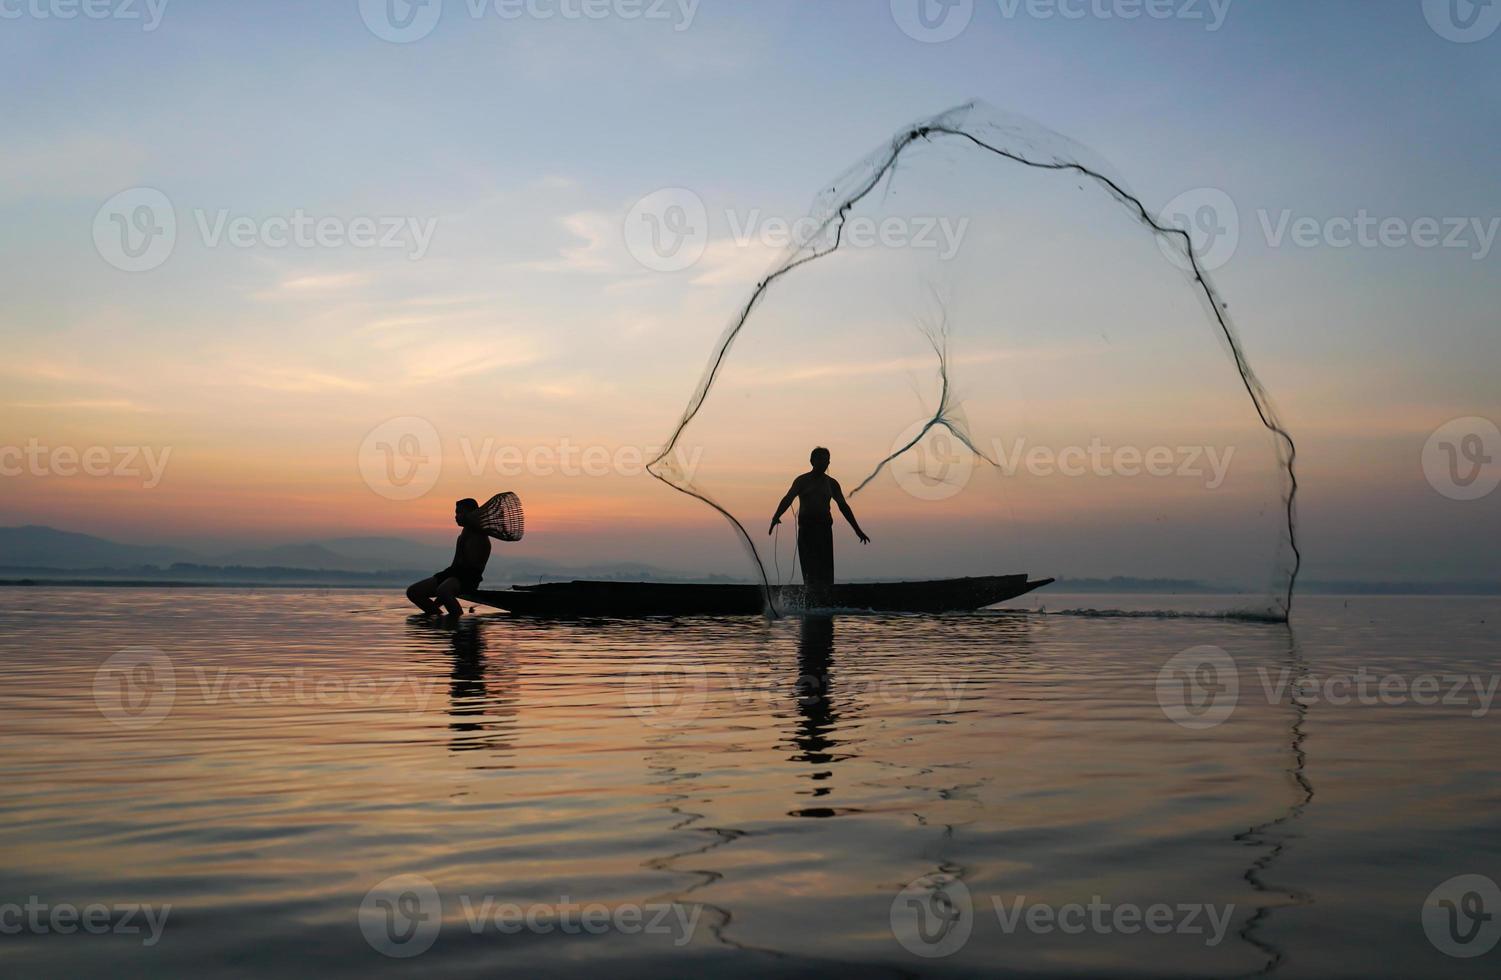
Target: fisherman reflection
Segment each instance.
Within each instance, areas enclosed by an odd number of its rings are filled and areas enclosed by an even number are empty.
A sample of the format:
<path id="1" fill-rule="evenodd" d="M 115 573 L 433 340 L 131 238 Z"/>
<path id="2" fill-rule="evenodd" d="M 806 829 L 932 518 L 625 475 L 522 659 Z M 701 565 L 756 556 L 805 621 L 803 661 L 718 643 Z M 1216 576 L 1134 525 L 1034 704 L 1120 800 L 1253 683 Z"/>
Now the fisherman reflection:
<path id="1" fill-rule="evenodd" d="M 483 618 L 436 621 L 426 617 L 414 616 L 407 620 L 412 629 L 428 637 L 440 636 L 448 642 L 450 663 L 449 710 L 450 752 L 467 752 L 486 750 L 505 753 L 511 752 L 517 712 L 517 672 L 513 659 L 508 655 L 493 659 L 487 655 L 484 631 L 487 623 Z"/>
<path id="2" fill-rule="evenodd" d="M 819 767 L 830 767 L 843 757 L 833 752 L 838 741 L 832 737 L 840 717 L 833 704 L 830 674 L 832 664 L 834 627 L 833 616 L 807 615 L 801 621 L 798 648 L 798 677 L 794 691 L 799 717 L 792 740 L 798 751 L 792 758 Z M 799 794 L 820 797 L 829 796 L 833 788 L 826 783 L 833 775 L 832 768 L 820 768 L 806 776 L 817 783 L 812 790 L 800 790 Z M 809 817 L 827 817 L 836 815 L 837 811 L 826 807 L 810 807 L 792 811 L 791 815 Z"/>

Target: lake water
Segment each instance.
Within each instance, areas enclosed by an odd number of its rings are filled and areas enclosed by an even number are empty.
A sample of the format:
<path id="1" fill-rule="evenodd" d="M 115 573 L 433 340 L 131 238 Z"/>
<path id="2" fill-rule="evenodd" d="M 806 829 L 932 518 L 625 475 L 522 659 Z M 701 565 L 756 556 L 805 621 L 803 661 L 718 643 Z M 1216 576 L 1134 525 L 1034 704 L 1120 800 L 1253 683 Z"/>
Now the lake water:
<path id="1" fill-rule="evenodd" d="M 1501 928 L 1501 705 L 1490 705 L 1501 663 L 1501 601 L 1457 598 L 1304 598 L 1290 627 L 1204 618 L 1098 617 L 1019 611 L 960 616 L 548 623 L 478 615 L 453 628 L 412 619 L 392 593 L 0 588 L 0 921 L 6 975 L 361 975 L 421 971 L 480 976 L 820 975 L 839 967 L 866 975 L 1496 976 Z M 1151 609 L 1163 598 L 1039 594 L 1047 608 Z"/>

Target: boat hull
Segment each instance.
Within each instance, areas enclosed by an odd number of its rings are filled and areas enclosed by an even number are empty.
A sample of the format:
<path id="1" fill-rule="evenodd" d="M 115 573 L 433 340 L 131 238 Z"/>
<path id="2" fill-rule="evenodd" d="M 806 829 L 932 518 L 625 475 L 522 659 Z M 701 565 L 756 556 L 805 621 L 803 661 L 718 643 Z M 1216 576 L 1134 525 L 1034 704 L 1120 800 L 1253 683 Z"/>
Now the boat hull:
<path id="1" fill-rule="evenodd" d="M 523 586 L 508 590 L 475 590 L 461 598 L 517 614 L 560 617 L 575 616 L 627 617 L 709 615 L 757 615 L 766 612 L 766 597 L 761 586 L 734 584 L 690 584 L 595 581 L 575 581 Z M 838 584 L 809 600 L 802 585 L 772 588 L 778 612 L 799 611 L 806 608 L 932 613 L 975 610 L 1016 597 L 1051 583 L 1052 579 L 1030 580 L 1023 574 L 912 582 L 858 583 Z"/>

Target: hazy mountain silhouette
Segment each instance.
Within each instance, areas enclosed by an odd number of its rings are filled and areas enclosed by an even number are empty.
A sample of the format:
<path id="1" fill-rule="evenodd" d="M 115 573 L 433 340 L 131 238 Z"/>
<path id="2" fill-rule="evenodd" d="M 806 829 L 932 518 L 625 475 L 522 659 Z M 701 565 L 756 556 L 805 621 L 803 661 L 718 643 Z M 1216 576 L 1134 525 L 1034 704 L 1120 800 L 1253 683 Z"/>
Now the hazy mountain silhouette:
<path id="1" fill-rule="evenodd" d="M 246 582 L 253 581 L 333 583 L 408 581 L 414 573 L 427 574 L 448 561 L 451 545 L 436 546 L 397 537 L 344 537 L 312 542 L 221 552 L 199 551 L 178 547 L 130 545 L 94 536 L 34 525 L 22 527 L 0 527 L 0 578 L 122 580 L 204 582 Z M 491 569 L 487 584 L 578 578 L 659 581 L 732 581 L 724 576 L 695 576 L 630 561 L 571 566 L 543 559 L 511 558 Z"/>
<path id="2" fill-rule="evenodd" d="M 393 568 L 410 569 L 442 564 L 446 558 L 446 548 L 393 537 L 350 537 L 261 548 L 244 548 L 221 552 L 168 546 L 135 545 L 39 525 L 0 528 L 0 566 L 69 569 L 164 567 L 179 563 L 251 567 L 281 567 L 317 570 L 368 571 Z"/>
<path id="3" fill-rule="evenodd" d="M 187 549 L 165 546 L 144 546 L 124 544 L 89 535 L 64 531 L 45 526 L 30 525 L 18 527 L 0 527 L 0 565 L 70 569 L 101 567 L 130 567 L 146 565 L 166 566 L 176 562 L 203 561 L 202 555 Z"/>

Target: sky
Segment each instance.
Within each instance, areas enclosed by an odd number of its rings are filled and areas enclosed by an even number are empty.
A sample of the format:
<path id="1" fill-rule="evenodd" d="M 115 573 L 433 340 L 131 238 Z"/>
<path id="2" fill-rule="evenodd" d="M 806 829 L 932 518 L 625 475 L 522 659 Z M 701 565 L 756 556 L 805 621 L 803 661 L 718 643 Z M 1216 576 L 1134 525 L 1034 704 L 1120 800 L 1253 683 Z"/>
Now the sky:
<path id="1" fill-rule="evenodd" d="M 1501 467 L 1500 304 L 1501 29 L 1501 8 L 1427 0 L 1060 0 L 754 2 L 625 0 L 236 2 L 0 0 L 0 214 L 0 525 L 44 524 L 131 542 L 230 547 L 373 534 L 442 541 L 452 499 L 519 489 L 532 521 L 523 553 L 568 562 L 635 559 L 682 570 L 744 570 L 723 520 L 645 474 L 641 463 L 667 440 L 725 323 L 778 253 L 777 220 L 804 216 L 816 191 L 903 126 L 973 98 L 1026 117 L 1090 149 L 1159 214 L 1210 215 L 1198 239 L 1255 367 L 1299 445 L 1301 537 L 1309 574 L 1325 578 L 1496 579 Z M 1264 511 L 1266 499 L 1180 508 L 1168 483 L 1112 477 L 1092 497 L 1056 480 L 989 483 L 958 517 L 1012 507 L 1012 529 L 970 536 L 962 561 L 943 540 L 898 533 L 914 495 L 873 498 L 871 530 L 927 569 L 1010 561 L 1008 533 L 1029 539 L 1027 559 L 1042 574 L 1209 574 L 1217 520 L 1236 505 Z M 765 478 L 766 513 L 813 443 L 863 438 L 834 426 L 787 433 L 791 451 L 723 429 L 715 446 Z M 1190 562 L 1136 550 L 1122 526 L 1174 514 L 1207 543 Z M 1028 372 L 1038 399 L 1082 370 L 1058 344 Z M 1194 411 L 1165 401 L 1154 416 L 1124 392 L 1117 411 L 1141 413 L 1130 439 L 1155 445 L 1154 421 Z M 819 410 L 856 420 L 873 389 L 829 387 Z M 1077 401 L 1050 406 L 1079 440 L 1104 426 Z M 850 553 L 851 569 L 878 575 L 891 550 Z M 688 251 L 665 256 L 652 243 L 689 227 Z M 1071 280 L 1054 268 L 1031 285 L 1066 295 Z M 954 352 L 979 358 L 1017 355 L 1000 343 Z"/>

